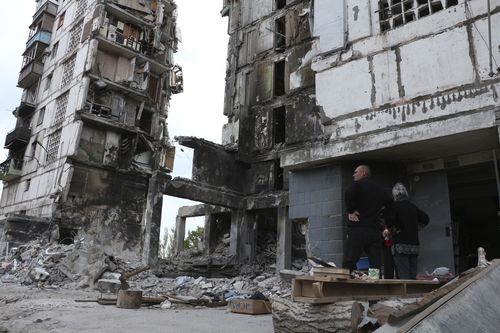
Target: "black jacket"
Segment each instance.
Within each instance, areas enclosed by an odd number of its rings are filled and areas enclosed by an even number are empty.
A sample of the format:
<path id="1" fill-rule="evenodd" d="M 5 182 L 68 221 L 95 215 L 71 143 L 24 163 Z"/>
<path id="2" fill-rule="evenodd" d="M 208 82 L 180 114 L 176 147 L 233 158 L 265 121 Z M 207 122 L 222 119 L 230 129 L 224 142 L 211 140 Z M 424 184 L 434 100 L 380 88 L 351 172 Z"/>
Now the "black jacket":
<path id="1" fill-rule="evenodd" d="M 384 207 L 390 207 L 392 203 L 391 197 L 379 186 L 366 178 L 359 181 L 355 181 L 351 186 L 346 189 L 345 194 L 345 201 L 348 214 L 357 211 L 360 213 L 359 218 L 359 222 L 348 222 L 348 227 L 367 227 L 381 229 L 381 212 Z"/>
<path id="2" fill-rule="evenodd" d="M 419 245 L 418 230 L 419 225 L 426 226 L 429 222 L 429 218 L 427 214 L 421 210 L 408 200 L 394 202 L 389 216 L 386 216 L 387 227 L 397 230 L 395 234 L 393 232 L 393 239 L 394 243 L 398 243 L 415 245 Z"/>

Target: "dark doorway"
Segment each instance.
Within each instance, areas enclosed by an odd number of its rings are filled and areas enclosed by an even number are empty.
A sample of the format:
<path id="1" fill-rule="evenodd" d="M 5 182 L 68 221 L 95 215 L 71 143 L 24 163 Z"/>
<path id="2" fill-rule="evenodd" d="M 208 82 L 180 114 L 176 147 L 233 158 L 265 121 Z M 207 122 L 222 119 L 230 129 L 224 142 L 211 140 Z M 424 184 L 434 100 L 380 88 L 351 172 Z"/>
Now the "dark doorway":
<path id="1" fill-rule="evenodd" d="M 277 209 L 263 209 L 253 211 L 255 217 L 254 228 L 254 254 L 255 262 L 264 267 L 268 267 L 276 262 L 277 238 Z"/>
<path id="2" fill-rule="evenodd" d="M 498 217 L 499 201 L 494 166 L 493 162 L 447 170 L 449 187 L 451 212 L 453 228 L 455 263 L 458 272 L 462 272 L 477 265 L 477 247 L 485 248 L 488 259 L 500 257 L 500 225 Z"/>

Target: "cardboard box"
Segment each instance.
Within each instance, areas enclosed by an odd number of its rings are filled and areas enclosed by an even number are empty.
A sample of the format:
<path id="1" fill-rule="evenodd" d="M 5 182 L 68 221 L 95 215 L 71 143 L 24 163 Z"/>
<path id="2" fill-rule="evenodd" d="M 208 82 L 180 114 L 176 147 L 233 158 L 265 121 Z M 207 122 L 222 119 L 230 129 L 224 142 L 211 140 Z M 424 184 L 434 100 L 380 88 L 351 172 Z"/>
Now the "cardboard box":
<path id="1" fill-rule="evenodd" d="M 229 303 L 229 307 L 231 312 L 237 313 L 250 314 L 254 315 L 257 314 L 267 314 L 271 313 L 271 304 L 269 301 L 265 300 L 240 299 L 232 299 Z"/>

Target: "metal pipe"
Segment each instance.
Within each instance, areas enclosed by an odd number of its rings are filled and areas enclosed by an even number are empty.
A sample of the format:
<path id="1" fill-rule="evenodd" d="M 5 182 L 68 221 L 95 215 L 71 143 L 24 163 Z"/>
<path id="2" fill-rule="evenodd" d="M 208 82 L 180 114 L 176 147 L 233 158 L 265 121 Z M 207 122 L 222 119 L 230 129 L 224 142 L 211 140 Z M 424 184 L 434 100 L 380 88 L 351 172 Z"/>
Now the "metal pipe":
<path id="1" fill-rule="evenodd" d="M 493 64 L 492 45 L 492 35 L 491 30 L 492 32 L 491 25 L 491 7 L 490 0 L 487 0 L 488 21 L 488 30 L 489 50 L 489 61 L 490 71 L 489 76 L 492 77 L 495 75 L 493 71 Z"/>

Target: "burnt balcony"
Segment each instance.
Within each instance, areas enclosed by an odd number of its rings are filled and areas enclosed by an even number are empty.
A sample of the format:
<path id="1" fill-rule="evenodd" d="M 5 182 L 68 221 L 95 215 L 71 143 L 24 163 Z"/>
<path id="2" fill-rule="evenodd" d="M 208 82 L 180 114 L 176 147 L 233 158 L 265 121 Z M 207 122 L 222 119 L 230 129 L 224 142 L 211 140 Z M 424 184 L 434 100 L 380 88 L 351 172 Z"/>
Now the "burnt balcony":
<path id="1" fill-rule="evenodd" d="M 25 89 L 30 87 L 39 80 L 43 72 L 43 67 L 44 67 L 43 63 L 38 60 L 33 60 L 25 66 L 23 68 L 21 71 L 18 82 L 18 86 Z"/>
<path id="2" fill-rule="evenodd" d="M 22 169 L 23 161 L 22 159 L 8 158 L 7 160 L 0 164 L 0 180 L 5 181 L 10 181 L 15 179 L 21 177 L 22 173 Z"/>
<path id="3" fill-rule="evenodd" d="M 18 150 L 27 146 L 31 136 L 31 131 L 29 128 L 25 127 L 20 127 L 16 128 L 7 134 L 5 144 L 5 148 L 7 149 L 14 150 Z"/>
<path id="4" fill-rule="evenodd" d="M 31 103 L 27 102 L 21 102 L 17 109 L 16 115 L 23 118 L 28 116 L 32 114 L 35 110 L 35 105 Z"/>

